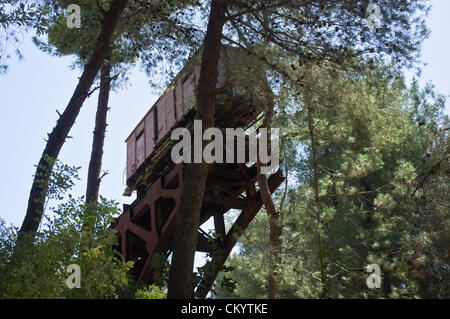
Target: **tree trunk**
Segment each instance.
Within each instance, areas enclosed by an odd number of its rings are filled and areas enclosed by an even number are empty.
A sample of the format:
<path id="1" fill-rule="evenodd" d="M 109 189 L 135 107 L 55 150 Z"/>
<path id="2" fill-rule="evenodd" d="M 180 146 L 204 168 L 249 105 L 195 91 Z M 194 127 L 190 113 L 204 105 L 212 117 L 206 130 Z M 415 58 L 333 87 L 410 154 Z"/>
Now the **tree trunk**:
<path id="1" fill-rule="evenodd" d="M 102 66 L 101 71 L 100 88 L 96 116 L 92 147 L 88 173 L 86 195 L 86 203 L 95 202 L 98 200 L 100 183 L 100 176 L 102 164 L 103 149 L 105 136 L 107 125 L 107 119 L 108 105 L 111 83 L 110 74 L 111 66 L 108 62 Z"/>
<path id="2" fill-rule="evenodd" d="M 266 175 L 259 172 L 258 177 L 258 183 L 263 203 L 267 213 L 269 216 L 269 229 L 270 251 L 269 263 L 268 290 L 268 299 L 276 299 L 280 298 L 280 285 L 281 277 L 280 279 L 282 262 L 281 253 L 282 242 L 281 238 L 282 232 L 282 217 L 281 212 L 277 210 L 274 203 L 270 192 Z M 271 137 L 270 132 L 272 125 L 272 121 L 274 114 L 274 105 L 270 104 L 267 108 L 262 127 L 267 128 L 269 142 Z M 270 150 L 270 143 L 268 143 L 268 147 Z"/>
<path id="3" fill-rule="evenodd" d="M 47 156 L 54 159 L 58 157 L 60 151 L 75 121 L 84 102 L 88 95 L 88 92 L 100 68 L 103 64 L 109 47 L 112 35 L 117 23 L 119 16 L 124 9 L 127 0 L 115 0 L 111 5 L 110 9 L 105 15 L 99 35 L 90 58 L 85 66 L 77 86 L 65 110 L 62 114 L 53 130 L 48 136 L 47 143 L 37 167 L 30 193 L 26 215 L 20 230 L 20 232 L 35 232 L 38 230 L 42 217 L 47 189 L 49 180 L 53 167 L 46 159 Z"/>
<path id="4" fill-rule="evenodd" d="M 199 164 L 185 164 L 185 187 L 182 196 L 180 208 L 177 214 L 173 247 L 173 253 L 168 285 L 168 299 L 183 299 L 192 298 L 194 289 L 192 282 L 192 276 L 200 214 L 202 204 L 209 165 L 205 163 Z M 226 0 L 212 0 L 209 22 L 204 42 L 197 98 L 197 118 L 203 121 L 203 130 L 213 126 L 214 124 L 216 89 L 222 33 L 225 20 Z"/>
<path id="5" fill-rule="evenodd" d="M 268 291 L 268 299 L 276 299 L 280 298 L 280 290 L 281 274 L 282 260 L 281 255 L 282 242 L 281 238 L 282 232 L 282 217 L 281 212 L 277 210 L 273 202 L 269 189 L 266 176 L 263 174 L 259 174 L 258 179 L 258 183 L 263 203 L 267 213 L 269 216 L 269 239 L 270 243 L 269 262 Z"/>
<path id="6" fill-rule="evenodd" d="M 315 209 L 316 221 L 318 229 L 317 238 L 319 254 L 319 264 L 321 276 L 322 291 L 321 295 L 322 299 L 326 294 L 326 277 L 324 259 L 324 249 L 322 239 L 320 232 L 322 228 L 322 223 L 320 209 L 319 184 L 318 151 L 317 153 L 315 134 L 315 123 L 313 123 L 313 116 L 312 118 L 313 109 L 311 105 L 312 102 L 310 98 L 307 102 L 308 103 L 307 108 L 308 125 L 311 144 L 312 157 L 313 171 L 313 185 L 314 191 Z"/>

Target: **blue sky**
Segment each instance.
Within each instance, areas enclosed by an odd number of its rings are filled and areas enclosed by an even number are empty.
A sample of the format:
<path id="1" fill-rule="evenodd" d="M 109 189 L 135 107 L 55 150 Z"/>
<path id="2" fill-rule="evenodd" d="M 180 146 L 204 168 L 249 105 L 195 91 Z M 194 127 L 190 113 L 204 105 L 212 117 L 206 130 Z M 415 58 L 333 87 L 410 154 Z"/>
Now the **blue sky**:
<path id="1" fill-rule="evenodd" d="M 72 70 L 68 67 L 73 61 L 72 57 L 56 58 L 41 52 L 33 45 L 28 35 L 24 35 L 24 40 L 20 47 L 25 59 L 19 62 L 13 58 L 10 62 L 10 68 L 8 74 L 0 77 L 0 147 L 2 151 L 0 161 L 0 201 L 2 205 L 0 217 L 19 227 L 24 217 L 35 164 L 39 159 L 45 145 L 46 133 L 51 131 L 58 117 L 56 110 L 63 111 L 78 81 L 80 70 Z M 103 163 L 103 169 L 110 172 L 104 177 L 100 191 L 103 196 L 124 203 L 130 203 L 134 198 L 123 197 L 126 150 L 124 140 L 154 102 L 158 96 L 152 93 L 145 74 L 135 69 L 130 76 L 131 86 L 112 94 L 110 101 L 111 110 L 108 114 L 109 129 L 106 136 Z M 432 33 L 431 38 L 424 43 L 421 59 L 428 64 L 424 69 L 420 80 L 423 84 L 430 80 L 436 85 L 436 90 L 446 96 L 450 96 L 450 64 L 448 60 L 450 56 L 450 20 L 448 16 L 450 9 L 450 0 L 434 0 L 428 23 Z M 74 192 L 77 195 L 84 195 L 96 109 L 97 95 L 93 94 L 85 103 L 70 134 L 73 138 L 64 145 L 60 155 L 60 161 L 70 165 L 81 166 L 80 177 Z M 445 113 L 450 114 L 449 100 Z"/>

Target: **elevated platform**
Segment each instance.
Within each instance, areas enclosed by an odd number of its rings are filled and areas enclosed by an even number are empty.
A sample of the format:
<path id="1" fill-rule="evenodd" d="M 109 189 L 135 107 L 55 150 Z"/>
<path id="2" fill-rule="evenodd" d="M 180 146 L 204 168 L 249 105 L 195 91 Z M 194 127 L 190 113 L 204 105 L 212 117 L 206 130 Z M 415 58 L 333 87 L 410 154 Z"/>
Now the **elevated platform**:
<path id="1" fill-rule="evenodd" d="M 125 260 L 131 260 L 135 262 L 133 274 L 138 283 L 152 283 L 152 270 L 149 266 L 150 258 L 157 252 L 161 252 L 168 256 L 171 251 L 177 209 L 179 208 L 182 193 L 184 188 L 183 164 L 173 166 L 167 170 L 149 187 L 142 194 L 132 205 L 125 207 L 125 212 L 116 221 L 113 226 L 118 231 L 119 245 L 119 250 Z M 203 224 L 210 218 L 214 218 L 215 233 L 219 235 L 218 239 L 211 238 L 199 228 L 198 235 L 197 252 L 211 252 L 211 239 L 221 248 L 220 260 L 212 260 L 211 264 L 217 266 L 203 280 L 199 287 L 199 294 L 206 296 L 219 271 L 218 265 L 223 264 L 240 236 L 245 230 L 263 205 L 260 193 L 256 190 L 257 170 L 255 165 L 248 167 L 244 164 L 213 164 L 208 176 L 199 225 Z M 231 209 L 239 209 L 241 213 L 229 231 L 225 232 L 224 214 Z M 269 187 L 271 192 L 275 191 L 284 179 L 280 170 L 269 177 Z"/>
<path id="2" fill-rule="evenodd" d="M 124 205 L 124 211 L 111 226 L 118 232 L 118 250 L 126 261 L 135 261 L 133 274 L 138 283 L 149 283 L 153 281 L 150 263 L 152 257 L 157 253 L 163 253 L 168 257 L 171 251 L 177 211 L 180 205 L 183 189 L 190 186 L 184 184 L 184 166 L 180 164 L 175 165 L 171 158 L 171 149 L 178 141 L 171 141 L 171 132 L 178 127 L 185 127 L 192 131 L 193 122 L 196 112 L 197 93 L 199 74 L 199 53 L 193 57 L 176 77 L 171 85 L 151 108 L 126 139 L 127 147 L 127 187 L 123 195 L 129 196 L 136 190 L 138 198 L 130 205 Z M 217 237 L 211 239 L 199 226 L 197 252 L 211 252 L 212 247 L 219 247 L 219 253 L 215 252 L 208 271 L 197 288 L 197 297 L 206 297 L 218 273 L 240 236 L 245 230 L 263 205 L 260 193 L 256 188 L 257 168 L 255 164 L 223 164 L 218 163 L 210 165 L 200 217 L 200 226 L 210 219 L 214 218 L 214 227 Z M 220 129 L 233 128 L 249 128 L 259 120 L 267 104 L 273 102 L 273 94 L 269 86 L 262 62 L 241 49 L 225 46 L 221 50 L 218 68 L 215 127 Z M 240 210 L 240 214 L 228 232 L 225 231 L 224 214 L 232 209 Z M 284 180 L 280 170 L 269 177 L 269 187 L 272 194 Z M 244 142 L 248 158 L 249 139 Z"/>

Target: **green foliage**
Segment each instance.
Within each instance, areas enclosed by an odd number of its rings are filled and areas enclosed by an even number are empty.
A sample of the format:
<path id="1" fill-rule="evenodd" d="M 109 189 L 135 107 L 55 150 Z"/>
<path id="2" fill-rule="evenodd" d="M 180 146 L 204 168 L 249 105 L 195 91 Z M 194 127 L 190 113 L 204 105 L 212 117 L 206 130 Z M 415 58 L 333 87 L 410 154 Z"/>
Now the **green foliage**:
<path id="1" fill-rule="evenodd" d="M 112 74 L 116 75 L 111 89 L 116 89 L 126 85 L 128 78 L 127 73 L 139 60 L 149 75 L 158 74 L 168 75 L 167 82 L 151 78 L 150 83 L 155 87 L 162 88 L 177 73 L 166 68 L 165 61 L 172 61 L 180 67 L 186 60 L 187 54 L 192 48 L 187 46 L 186 42 L 192 42 L 193 32 L 188 30 L 180 31 L 184 27 L 176 25 L 179 14 L 193 5 L 196 1 L 188 0 L 151 0 L 129 0 L 125 9 L 119 20 L 110 45 L 110 54 L 106 61 L 112 66 Z M 68 5 L 75 2 L 71 0 L 44 0 L 48 6 L 55 8 L 55 13 L 47 31 L 47 40 L 40 37 L 33 37 L 34 43 L 43 51 L 55 56 L 74 55 L 76 59 L 71 67 L 81 67 L 85 65 L 92 53 L 101 27 L 101 23 L 108 8 L 109 1 L 78 0 L 74 3 L 79 5 L 81 10 L 81 27 L 70 29 L 66 27 L 67 14 L 66 9 Z"/>
<path id="2" fill-rule="evenodd" d="M 365 22 L 368 1 L 314 1 L 299 5 L 299 1 L 253 1 L 241 0 L 232 2 L 229 9 L 231 17 L 224 30 L 224 42 L 248 49 L 248 57 L 256 55 L 270 67 L 269 78 L 276 97 L 278 115 L 274 124 L 282 129 L 283 163 L 288 179 L 284 189 L 276 192 L 275 199 L 283 214 L 282 257 L 280 289 L 283 297 L 371 298 L 376 297 L 448 297 L 449 286 L 448 244 L 449 240 L 448 120 L 441 115 L 445 99 L 435 93 L 431 85 L 422 90 L 416 82 L 407 89 L 398 67 L 414 65 L 421 42 L 429 35 L 423 19 L 428 10 L 426 0 L 378 0 L 382 12 L 382 27 L 377 30 L 369 29 Z M 113 216 L 118 214 L 117 203 L 102 198 L 99 204 L 84 205 L 83 200 L 69 196 L 67 201 L 58 205 L 40 232 L 32 236 L 17 234 L 17 230 L 0 223 L 0 297 L 20 298 L 115 297 L 130 284 L 127 273 L 132 265 L 123 261 L 112 248 L 116 243 L 115 233 L 109 228 Z M 209 1 L 150 1 L 130 0 L 119 22 L 113 38 L 109 61 L 120 72 L 140 59 L 154 86 L 165 86 L 191 53 L 198 49 L 204 35 Z M 267 215 L 261 214 L 244 235 L 238 254 L 233 255 L 222 270 L 214 289 L 218 297 L 264 298 L 267 294 L 267 279 L 271 271 Z M 85 64 L 93 49 L 108 1 L 77 0 L 82 8 L 82 29 L 67 29 L 65 9 L 71 0 L 45 0 L 45 4 L 57 10 L 48 31 L 48 43 L 34 39 L 40 48 L 55 55 L 76 54 L 76 65 Z M 56 170 L 45 189 L 53 199 L 61 200 L 73 184 L 70 179 L 78 170 L 48 159 Z M 167 277 L 166 256 L 156 255 L 151 261 L 159 285 L 139 289 L 135 298 L 155 299 L 166 295 L 162 287 Z M 11 15 L 0 13 L 1 25 L 26 25 L 34 9 L 19 5 Z M 365 283 L 365 265 L 375 262 L 381 266 L 383 280 L 381 290 L 369 290 Z M 68 289 L 64 283 L 66 266 L 73 263 L 80 264 L 83 281 L 80 289 Z M 314 195 L 311 135 L 316 138 L 319 172 L 319 205 L 315 203 Z M 217 265 L 210 261 L 195 274 L 195 284 Z M 211 261 L 220 262 L 220 252 L 212 241 Z M 325 262 L 326 282 L 321 284 L 319 258 Z M 247 79 L 237 64 L 232 77 Z M 244 83 L 246 90 L 259 95 L 254 83 Z M 19 0 L 0 1 L 0 9 L 7 3 L 17 6 Z M 313 135 L 308 129 L 308 114 L 314 122 Z M 162 73 L 168 82 L 155 76 Z M 319 246 L 317 234 L 324 240 Z"/>
<path id="3" fill-rule="evenodd" d="M 154 280 L 155 284 L 161 286 L 161 287 L 166 285 L 168 281 L 169 269 L 169 264 L 167 258 L 167 257 L 164 253 L 160 252 L 155 252 L 152 256 L 149 261 L 149 265 L 148 265 L 152 270 L 152 279 Z"/>
<path id="4" fill-rule="evenodd" d="M 285 170 L 289 180 L 286 190 L 275 193 L 274 200 L 282 207 L 284 228 L 282 238 L 281 293 L 283 298 L 317 298 L 323 296 L 330 298 L 448 298 L 449 267 L 448 260 L 449 225 L 448 152 L 448 120 L 442 113 L 445 100 L 433 91 L 430 85 L 421 90 L 416 83 L 407 89 L 400 73 L 390 65 L 365 68 L 363 74 L 342 69 L 330 64 L 324 63 L 319 66 L 297 66 L 292 75 L 303 79 L 304 86 L 285 85 L 277 96 L 279 112 L 277 122 L 283 133 Z M 267 296 L 267 280 L 269 272 L 269 257 L 268 218 L 260 213 L 244 235 L 238 252 L 227 261 L 227 265 L 236 268 L 230 274 L 237 283 L 233 294 L 217 286 L 217 297 L 263 298 Z M 318 148 L 320 211 L 322 224 L 318 225 L 316 219 L 313 187 L 311 146 L 307 129 L 307 106 L 312 106 L 315 136 Z M 381 267 L 382 289 L 367 289 L 365 267 L 373 262 Z M 321 290 L 319 256 L 324 259 L 326 271 L 326 291 Z M 318 249 L 317 234 L 321 235 L 323 242 L 322 248 Z"/>
<path id="5" fill-rule="evenodd" d="M 40 202 L 44 204 L 44 210 L 49 202 L 52 200 L 62 200 L 66 194 L 70 191 L 75 184 L 74 180 L 79 180 L 78 172 L 80 167 L 71 166 L 62 163 L 57 159 L 51 157 L 44 153 L 43 162 L 39 163 L 40 169 L 36 176 L 36 180 L 40 185 L 42 191 L 39 197 L 34 199 L 35 202 Z"/>
<path id="6" fill-rule="evenodd" d="M 22 54 L 19 48 L 21 41 L 20 39 L 23 33 L 29 29 L 34 28 L 37 35 L 43 34 L 45 30 L 51 15 L 51 11 L 49 8 L 39 1 L 11 0 L 0 0 L 0 33 L 1 37 L 0 46 L 0 74 L 4 73 L 8 70 L 7 60 L 10 59 L 10 45 L 19 59 L 23 58 Z"/>
<path id="7" fill-rule="evenodd" d="M 47 165 L 42 174 L 48 174 L 49 171 L 48 167 L 52 167 L 47 187 L 43 189 L 47 189 L 47 200 L 55 199 L 58 200 L 62 200 L 64 195 L 75 185 L 75 180 L 79 180 L 78 171 L 82 168 L 80 167 L 70 166 L 66 164 L 62 163 L 58 160 L 45 155 L 44 159 L 46 160 Z"/>
<path id="8" fill-rule="evenodd" d="M 1 225 L 0 267 L 1 271 L 0 296 L 4 298 L 106 298 L 117 297 L 117 291 L 129 284 L 128 271 L 133 267 L 133 262 L 124 262 L 121 257 L 113 248 L 117 240 L 114 230 L 108 228 L 113 216 L 118 214 L 117 202 L 108 201 L 103 198 L 96 208 L 95 215 L 97 216 L 95 224 L 83 219 L 86 208 L 83 199 L 75 199 L 69 196 L 69 200 L 53 209 L 53 218 L 48 220 L 41 231 L 33 236 L 26 234 L 21 234 L 18 241 L 17 229 L 5 227 L 3 221 Z M 81 272 L 81 288 L 69 289 L 66 285 L 65 281 L 69 275 L 66 270 L 69 264 L 76 264 L 80 266 Z"/>
<path id="9" fill-rule="evenodd" d="M 101 28 L 101 22 L 104 18 L 104 14 L 102 10 L 107 10 L 109 3 L 106 1 L 99 1 L 80 0 L 75 3 L 80 6 L 81 14 L 81 28 L 67 28 L 67 22 L 68 14 L 65 9 L 74 1 L 64 0 L 45 0 L 46 4 L 51 7 L 55 8 L 55 15 L 47 30 L 47 38 L 45 42 L 39 37 L 34 37 L 33 42 L 43 51 L 56 56 L 75 55 L 76 60 L 71 67 L 81 67 L 85 65 L 90 57 L 93 50 L 99 33 Z M 126 81 L 125 70 L 136 62 L 137 58 L 136 53 L 130 45 L 124 41 L 120 34 L 120 27 L 118 27 L 112 42 L 109 56 L 107 58 L 106 62 L 112 65 L 112 73 L 117 74 L 116 79 L 120 75 L 119 81 L 112 81 L 112 87 L 113 89 L 118 87 Z"/>
<path id="10" fill-rule="evenodd" d="M 122 258 L 114 248 L 117 244 L 117 238 L 114 230 L 110 226 L 115 217 L 120 213 L 117 202 L 101 198 L 99 203 L 86 205 L 83 198 L 76 199 L 69 194 L 67 199 L 54 207 L 50 208 L 51 214 L 46 217 L 46 221 L 38 233 L 33 234 L 25 233 L 19 233 L 17 228 L 6 226 L 4 221 L 0 219 L 0 298 L 114 298 L 131 283 L 128 273 L 134 262 L 124 262 Z M 74 185 L 73 180 L 77 175 L 77 169 L 52 160 L 56 167 L 53 172 L 49 189 L 54 199 L 62 200 L 63 196 Z M 80 267 L 81 275 L 81 287 L 69 289 L 65 281 L 70 275 L 66 273 L 67 267 L 72 264 L 76 264 Z"/>
<path id="11" fill-rule="evenodd" d="M 167 297 L 167 290 L 159 287 L 155 285 L 150 285 L 150 286 L 140 289 L 137 290 L 135 296 L 136 299 L 166 299 Z"/>

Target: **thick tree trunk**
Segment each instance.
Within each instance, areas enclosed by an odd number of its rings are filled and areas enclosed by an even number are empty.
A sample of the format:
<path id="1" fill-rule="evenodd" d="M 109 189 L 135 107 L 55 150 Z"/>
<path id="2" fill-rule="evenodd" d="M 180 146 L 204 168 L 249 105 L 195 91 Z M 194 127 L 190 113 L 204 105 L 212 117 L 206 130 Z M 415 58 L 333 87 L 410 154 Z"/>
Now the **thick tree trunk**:
<path id="1" fill-rule="evenodd" d="M 93 134 L 93 141 L 88 173 L 86 195 L 86 203 L 95 202 L 98 200 L 100 184 L 100 178 L 102 163 L 103 149 L 105 136 L 107 125 L 107 119 L 108 105 L 111 83 L 110 74 L 111 66 L 108 62 L 102 66 L 101 71 L 100 88 L 96 116 L 94 133 Z"/>
<path id="2" fill-rule="evenodd" d="M 268 299 L 275 299 L 280 298 L 280 285 L 281 277 L 280 279 L 282 263 L 281 252 L 282 242 L 281 238 L 282 232 L 282 220 L 281 212 L 277 210 L 274 203 L 270 192 L 266 175 L 259 173 L 258 178 L 258 183 L 263 203 L 267 213 L 269 216 L 269 231 L 270 249 L 268 285 Z M 263 127 L 267 128 L 268 133 L 268 137 L 270 140 L 270 132 L 272 125 L 272 121 L 274 114 L 274 105 L 270 104 L 267 108 L 263 124 Z"/>
<path id="3" fill-rule="evenodd" d="M 47 143 L 37 167 L 29 197 L 27 211 L 20 232 L 37 232 L 41 221 L 46 194 L 48 187 L 48 183 L 53 167 L 46 159 L 47 156 L 51 158 L 57 158 L 62 147 L 75 121 L 84 102 L 88 95 L 89 90 L 100 68 L 103 64 L 109 47 L 112 35 L 117 23 L 119 16 L 124 9 L 127 0 L 115 0 L 111 5 L 110 9 L 105 15 L 101 30 L 98 37 L 91 56 L 84 69 L 77 86 L 65 110 L 62 114 L 53 130 L 48 136 Z"/>
<path id="4" fill-rule="evenodd" d="M 181 201 L 180 209 L 177 213 L 172 259 L 168 287 L 168 299 L 181 299 L 192 298 L 194 289 L 192 282 L 192 276 L 200 214 L 208 171 L 208 164 L 202 163 L 200 164 L 187 164 L 185 168 L 185 186 Z M 209 22 L 204 42 L 198 90 L 197 103 L 198 113 L 196 118 L 202 120 L 204 130 L 214 125 L 216 87 L 218 72 L 218 65 L 223 27 L 225 22 L 226 0 L 212 0 Z"/>
<path id="5" fill-rule="evenodd" d="M 321 237 L 320 231 L 322 228 L 322 223 L 320 209 L 319 184 L 319 179 L 318 154 L 316 144 L 315 133 L 314 131 L 315 127 L 315 123 L 313 123 L 313 116 L 312 118 L 313 109 L 310 103 L 313 103 L 309 99 L 307 109 L 308 125 L 311 144 L 312 157 L 313 171 L 313 182 L 315 205 L 315 211 L 317 227 L 319 228 L 317 235 L 318 248 L 319 252 L 319 264 L 321 276 L 322 291 L 321 295 L 322 299 L 326 294 L 326 276 L 324 260 L 323 256 L 324 256 L 322 236 Z"/>
<path id="6" fill-rule="evenodd" d="M 270 193 L 266 176 L 263 174 L 259 174 L 258 179 L 258 184 L 261 192 L 261 196 L 264 206 L 269 217 L 269 245 L 270 249 L 269 254 L 269 262 L 268 291 L 268 299 L 276 299 L 280 298 L 280 291 L 281 271 L 282 263 L 281 252 L 282 242 L 281 238 L 282 232 L 282 217 L 281 212 L 277 210 L 274 204 Z"/>

